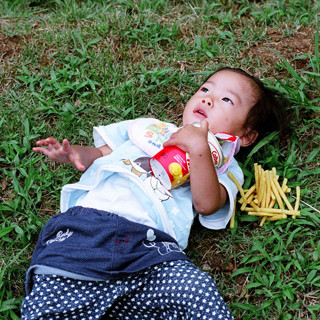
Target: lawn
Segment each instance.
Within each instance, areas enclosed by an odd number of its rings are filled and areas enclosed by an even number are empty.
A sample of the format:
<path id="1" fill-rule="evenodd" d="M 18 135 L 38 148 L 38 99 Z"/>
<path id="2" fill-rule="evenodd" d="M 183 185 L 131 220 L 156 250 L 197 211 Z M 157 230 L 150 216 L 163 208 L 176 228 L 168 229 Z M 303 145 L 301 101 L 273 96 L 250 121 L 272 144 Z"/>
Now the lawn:
<path id="1" fill-rule="evenodd" d="M 248 153 L 238 158 L 245 174 L 245 189 L 254 182 L 254 163 L 259 163 L 266 171 L 276 167 L 280 180 L 287 178 L 290 189 L 289 202 L 295 203 L 295 186 L 301 187 L 300 216 L 266 223 L 260 228 L 258 219 L 240 211 L 237 205 L 235 228 L 216 231 L 206 230 L 196 222 L 186 251 L 196 265 L 210 273 L 216 281 L 221 293 L 236 319 L 320 319 L 320 213 L 319 162 L 320 112 L 319 1 L 298 0 L 264 1 L 235 0 L 199 1 L 139 0 L 100 1 L 50 0 L 3 0 L 0 4 L 0 167 L 1 194 L 0 213 L 1 266 L 0 277 L 0 319 L 18 319 L 20 306 L 23 296 L 23 278 L 30 261 L 39 231 L 47 219 L 58 212 L 61 186 L 79 179 L 79 173 L 69 166 L 56 164 L 31 151 L 37 139 L 52 136 L 60 140 L 67 137 L 74 144 L 92 145 L 92 126 L 144 116 L 152 116 L 180 123 L 183 106 L 202 80 L 213 71 L 222 66 L 240 67 L 263 80 L 268 86 L 277 90 L 288 99 L 288 110 L 292 116 L 290 124 L 291 132 L 284 143 L 278 143 L 278 134 L 271 134 Z"/>

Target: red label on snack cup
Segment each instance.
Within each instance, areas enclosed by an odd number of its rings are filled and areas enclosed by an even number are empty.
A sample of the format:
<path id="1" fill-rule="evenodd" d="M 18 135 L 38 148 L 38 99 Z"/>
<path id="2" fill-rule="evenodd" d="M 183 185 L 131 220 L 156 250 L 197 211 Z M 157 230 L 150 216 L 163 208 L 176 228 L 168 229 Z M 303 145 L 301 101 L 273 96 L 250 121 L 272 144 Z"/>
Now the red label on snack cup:
<path id="1" fill-rule="evenodd" d="M 186 157 L 186 153 L 179 148 L 174 146 L 172 147 L 167 147 L 158 152 L 154 157 L 150 158 L 150 167 L 154 176 L 161 182 L 164 187 L 168 190 L 172 189 L 186 182 L 190 176 L 188 162 Z"/>
<path id="2" fill-rule="evenodd" d="M 167 147 L 163 149 L 150 159 L 150 167 L 153 174 L 161 183 L 164 187 L 168 190 L 172 189 L 184 183 L 189 179 L 190 173 L 190 159 L 189 154 L 184 152 L 179 148 L 174 146 L 172 147 Z M 210 149 L 212 157 L 213 162 L 216 167 L 221 167 L 223 164 L 223 156 L 221 147 L 219 142 L 212 132 L 208 130 L 208 142 Z M 195 126 L 200 126 L 200 123 L 194 123 Z"/>

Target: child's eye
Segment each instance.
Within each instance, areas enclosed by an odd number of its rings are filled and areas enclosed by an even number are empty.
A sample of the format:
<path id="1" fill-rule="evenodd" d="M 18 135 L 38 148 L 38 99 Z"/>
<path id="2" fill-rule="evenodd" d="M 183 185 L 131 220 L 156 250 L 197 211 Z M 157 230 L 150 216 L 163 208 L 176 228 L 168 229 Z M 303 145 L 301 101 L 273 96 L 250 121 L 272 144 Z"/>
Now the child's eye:
<path id="1" fill-rule="evenodd" d="M 205 93 L 207 93 L 209 91 L 206 87 L 202 87 L 200 90 Z"/>
<path id="2" fill-rule="evenodd" d="M 234 104 L 233 103 L 231 99 L 230 101 L 230 99 L 226 97 L 222 99 L 224 101 L 228 103 Z"/>

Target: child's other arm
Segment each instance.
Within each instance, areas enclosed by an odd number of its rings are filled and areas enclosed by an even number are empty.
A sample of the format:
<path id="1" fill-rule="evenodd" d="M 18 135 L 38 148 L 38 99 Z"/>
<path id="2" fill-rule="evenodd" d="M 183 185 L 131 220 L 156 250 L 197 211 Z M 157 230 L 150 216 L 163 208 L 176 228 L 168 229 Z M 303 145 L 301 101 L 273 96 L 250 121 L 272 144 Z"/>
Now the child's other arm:
<path id="1" fill-rule="evenodd" d="M 109 154 L 112 152 L 111 148 L 107 145 L 98 148 L 85 146 L 71 145 L 67 139 L 63 140 L 62 145 L 54 138 L 51 137 L 46 139 L 40 140 L 36 142 L 37 146 L 33 148 L 33 151 L 43 154 L 47 156 L 52 160 L 56 161 L 60 163 L 69 163 L 79 170 L 84 171 L 98 158 Z"/>
<path id="2" fill-rule="evenodd" d="M 208 125 L 207 121 L 202 121 L 200 127 L 196 127 L 192 125 L 187 125 L 172 135 L 169 141 L 167 141 L 163 146 L 172 146 L 174 145 L 189 153 L 190 159 L 190 182 L 192 198 L 194 207 L 200 214 L 207 215 L 214 213 L 223 206 L 227 198 L 227 193 L 223 186 L 219 183 L 207 139 L 208 129 Z"/>

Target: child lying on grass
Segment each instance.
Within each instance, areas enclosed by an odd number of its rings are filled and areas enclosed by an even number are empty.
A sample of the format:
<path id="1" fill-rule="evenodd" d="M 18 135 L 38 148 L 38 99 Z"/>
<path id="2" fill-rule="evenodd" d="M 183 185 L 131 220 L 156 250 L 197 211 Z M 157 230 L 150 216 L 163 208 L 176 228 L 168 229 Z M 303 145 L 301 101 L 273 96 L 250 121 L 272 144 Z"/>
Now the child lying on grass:
<path id="1" fill-rule="evenodd" d="M 227 176 L 228 170 L 242 183 L 244 175 L 233 157 L 219 174 L 214 166 L 207 140 L 208 129 L 215 133 L 224 132 L 238 137 L 238 142 L 241 147 L 251 146 L 268 132 L 279 129 L 281 125 L 280 116 L 283 111 L 271 92 L 258 80 L 240 69 L 224 68 L 212 74 L 186 104 L 183 114 L 183 128 L 178 128 L 171 124 L 151 119 L 137 119 L 94 128 L 95 147 L 71 146 L 67 139 L 60 144 L 54 137 L 38 141 L 34 151 L 41 153 L 60 163 L 69 163 L 84 173 L 78 183 L 63 186 L 61 197 L 61 213 L 51 218 L 42 229 L 26 278 L 26 297 L 22 304 L 22 319 L 100 319 L 104 318 L 133 319 L 232 319 L 232 315 L 222 298 L 213 279 L 206 273 L 198 269 L 186 256 L 182 250 L 186 248 L 191 226 L 197 211 L 202 225 L 211 229 L 220 229 L 226 226 L 232 214 L 237 188 Z M 140 125 L 161 129 L 158 137 L 162 147 L 177 146 L 190 155 L 190 182 L 172 190 L 166 190 L 150 172 L 149 159 L 154 153 L 137 133 Z M 196 122 L 200 122 L 200 127 L 192 126 Z"/>

